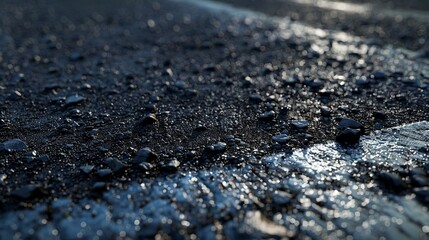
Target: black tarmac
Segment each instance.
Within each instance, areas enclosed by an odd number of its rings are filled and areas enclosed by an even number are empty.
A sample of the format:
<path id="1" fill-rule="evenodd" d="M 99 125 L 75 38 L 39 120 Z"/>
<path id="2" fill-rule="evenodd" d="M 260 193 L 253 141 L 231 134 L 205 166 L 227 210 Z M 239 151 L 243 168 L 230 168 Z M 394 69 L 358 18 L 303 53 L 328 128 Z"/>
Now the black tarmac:
<path id="1" fill-rule="evenodd" d="M 239 0 L 223 1 L 261 13 L 228 8 L 214 8 L 212 3 L 203 1 L 82 1 L 22 1 L 0 0 L 0 197 L 0 212 L 5 213 L 16 210 L 33 208 L 36 203 L 49 203 L 58 198 L 67 198 L 73 201 L 99 198 L 107 189 L 124 189 L 131 185 L 189 171 L 206 171 L 224 166 L 235 167 L 278 153 L 290 153 L 297 149 L 336 140 L 340 147 L 353 149 L 363 136 L 380 129 L 429 120 L 429 71 L 427 47 L 429 23 L 419 15 L 394 18 L 387 9 L 379 16 L 376 9 L 363 15 L 284 1 L 267 1 L 263 4 Z M 394 11 L 416 11 L 412 4 L 405 6 L 392 4 Z M 389 186 L 380 185 L 380 189 L 392 192 Z M 424 160 L 412 168 L 424 166 Z M 427 6 L 423 3 L 421 11 L 427 11 Z M 260 13 L 278 16 L 273 18 Z M 383 174 L 380 179 L 390 179 Z"/>

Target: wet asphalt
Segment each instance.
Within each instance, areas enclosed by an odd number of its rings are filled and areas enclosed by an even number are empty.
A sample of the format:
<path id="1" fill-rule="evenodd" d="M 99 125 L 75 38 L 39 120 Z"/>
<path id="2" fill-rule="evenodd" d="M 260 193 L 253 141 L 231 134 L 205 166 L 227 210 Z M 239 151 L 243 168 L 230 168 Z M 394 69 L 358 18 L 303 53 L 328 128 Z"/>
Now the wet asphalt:
<path id="1" fill-rule="evenodd" d="M 190 171 L 208 171 L 226 166 L 235 170 L 273 154 L 289 154 L 297 150 L 334 141 L 345 149 L 353 149 L 362 137 L 375 131 L 405 124 L 429 120 L 429 75 L 427 42 L 429 24 L 422 15 L 429 9 L 424 1 L 370 2 L 366 12 L 343 11 L 325 5 L 287 1 L 252 1 L 230 0 L 224 5 L 211 2 L 173 1 L 53 1 L 43 0 L 26 3 L 19 1 L 1 0 L 0 17 L 0 153 L 0 206 L 2 213 L 34 208 L 38 202 L 49 205 L 58 198 L 74 201 L 103 199 L 103 194 L 110 189 L 125 189 L 132 184 L 150 182 Z M 412 169 L 424 168 L 427 161 L 417 161 L 411 169 L 393 169 L 394 177 L 382 175 L 364 166 L 358 169 L 368 178 L 359 181 L 366 183 L 380 179 L 396 182 L 406 181 L 408 187 L 397 189 L 381 184 L 378 189 L 394 196 L 407 194 L 416 187 L 410 179 Z M 221 227 L 229 221 L 229 216 L 216 219 Z M 420 187 L 427 187 L 427 177 L 424 172 Z M 186 238 L 199 230 L 191 229 L 182 235 Z M 418 137 L 423 144 L 427 144 L 427 137 Z M 269 218 L 278 210 L 269 209 Z M 416 150 L 426 151 L 424 145 Z M 261 163 L 260 168 L 270 167 Z"/>
<path id="2" fill-rule="evenodd" d="M 428 50 L 429 14 L 429 4 L 425 1 L 387 1 L 383 0 L 379 1 L 342 1 L 344 2 L 308 0 L 279 0 L 257 1 L 233 0 L 220 0 L 223 2 L 237 6 L 242 7 L 273 16 L 284 17 L 308 24 L 314 27 L 339 31 L 343 31 L 356 36 L 361 36 L 373 40 L 374 43 L 383 46 L 388 44 L 416 51 L 424 51 L 426 55 Z"/>

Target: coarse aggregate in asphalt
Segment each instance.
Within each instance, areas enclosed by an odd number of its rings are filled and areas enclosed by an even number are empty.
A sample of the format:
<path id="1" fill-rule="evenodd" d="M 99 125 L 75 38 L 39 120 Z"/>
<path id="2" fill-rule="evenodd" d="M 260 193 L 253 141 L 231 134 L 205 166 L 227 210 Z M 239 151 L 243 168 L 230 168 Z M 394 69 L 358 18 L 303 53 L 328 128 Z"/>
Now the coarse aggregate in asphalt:
<path id="1" fill-rule="evenodd" d="M 376 130 L 429 120 L 429 68 L 427 55 L 397 48 L 420 49 L 421 45 L 415 46 L 405 41 L 392 46 L 381 37 L 377 43 L 363 35 L 358 37 L 342 32 L 321 29 L 288 19 L 273 18 L 235 9 L 211 8 L 211 3 L 181 1 L 54 1 L 42 0 L 23 3 L 19 1 L 1 0 L 0 19 L 0 153 L 0 212 L 9 218 L 19 211 L 37 211 L 60 200 L 79 210 L 81 202 L 101 201 L 101 207 L 108 207 L 109 203 L 103 195 L 126 191 L 142 184 L 166 181 L 166 185 L 183 180 L 180 174 L 227 174 L 231 171 L 256 171 L 251 163 L 262 161 L 259 168 L 268 169 L 271 163 L 260 160 L 269 155 L 295 153 L 312 146 L 336 140 L 339 148 L 356 150 L 366 136 Z M 411 181 L 411 170 L 425 167 L 425 159 L 414 162 L 412 168 L 397 170 L 380 176 L 387 181 L 401 182 L 392 190 L 389 184 L 379 184 L 376 188 L 402 199 L 415 194 L 415 182 L 404 184 L 400 181 Z M 424 121 L 421 129 L 412 133 L 420 140 L 419 154 L 426 155 L 428 140 Z M 359 168 L 367 179 L 356 181 L 371 185 L 373 169 Z M 182 235 L 189 237 L 203 226 L 192 223 Z M 426 172 L 418 180 L 424 194 L 428 185 Z M 176 228 L 159 229 L 157 225 L 154 235 L 160 230 L 172 234 Z M 49 227 L 58 227 L 56 220 L 48 216 Z M 228 221 L 215 221 L 210 218 L 217 229 Z M 411 149 L 418 145 L 412 141 L 403 143 Z M 424 223 L 414 225 L 423 232 L 427 230 Z M 143 201 L 155 201 L 161 194 Z M 73 221 L 70 234 L 76 234 Z M 112 234 L 122 234 L 114 230 L 107 230 Z M 199 204 L 194 208 L 206 211 Z M 420 207 L 421 201 L 411 201 Z M 6 237 L 10 229 L 3 228 Z M 278 210 L 271 210 L 269 218 Z M 260 201 L 269 201 L 266 195 Z M 238 224 L 230 227 L 237 231 Z M 351 27 L 359 24 L 350 21 Z M 158 216 L 177 213 L 167 212 Z"/>
<path id="2" fill-rule="evenodd" d="M 429 140 L 429 122 L 420 122 L 391 129 L 383 130 L 362 138 L 360 144 L 354 148 L 344 148 L 337 143 L 317 144 L 309 148 L 296 150 L 289 154 L 279 154 L 272 156 L 204 170 L 186 171 L 167 177 L 161 177 L 130 185 L 124 189 L 114 189 L 104 192 L 98 191 L 99 200 L 84 199 L 77 202 L 63 197 L 46 204 L 36 204 L 33 208 L 0 214 L 0 238 L 75 239 L 155 238 L 188 239 L 279 239 L 287 238 L 310 239 L 427 239 L 429 232 L 429 214 L 427 206 L 429 202 L 429 169 L 427 144 Z M 104 188 L 105 184 L 98 181 L 96 188 Z"/>

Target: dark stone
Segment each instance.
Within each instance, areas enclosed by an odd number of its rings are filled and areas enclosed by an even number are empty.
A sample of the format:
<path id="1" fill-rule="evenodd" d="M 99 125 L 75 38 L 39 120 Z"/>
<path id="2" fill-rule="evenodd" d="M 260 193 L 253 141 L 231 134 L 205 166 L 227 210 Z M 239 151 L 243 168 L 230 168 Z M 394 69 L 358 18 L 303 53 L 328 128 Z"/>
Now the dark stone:
<path id="1" fill-rule="evenodd" d="M 380 130 L 384 127 L 383 126 L 382 122 L 376 122 L 374 125 L 374 129 L 379 130 Z"/>
<path id="2" fill-rule="evenodd" d="M 249 96 L 249 101 L 253 103 L 259 103 L 263 102 L 263 98 L 261 96 L 254 94 L 253 94 Z"/>
<path id="3" fill-rule="evenodd" d="M 274 141 L 280 143 L 287 143 L 289 140 L 289 138 L 287 134 L 279 134 L 272 137 L 273 142 Z"/>
<path id="4" fill-rule="evenodd" d="M 180 166 L 180 162 L 176 159 L 173 159 L 169 161 L 165 164 L 161 165 L 161 170 L 165 172 L 169 172 L 170 173 L 175 172 L 177 171 L 179 166 Z"/>
<path id="5" fill-rule="evenodd" d="M 115 158 L 107 158 L 105 161 L 106 165 L 115 172 L 118 172 L 124 170 L 126 167 L 126 165 L 122 162 L 119 160 Z"/>
<path id="6" fill-rule="evenodd" d="M 65 107 L 74 106 L 79 104 L 83 102 L 85 99 L 84 97 L 80 96 L 77 94 L 69 96 L 68 96 L 65 101 Z"/>
<path id="7" fill-rule="evenodd" d="M 157 109 L 155 105 L 153 104 L 147 104 L 144 106 L 144 110 L 151 113 L 156 113 Z"/>
<path id="8" fill-rule="evenodd" d="M 107 189 L 107 184 L 104 182 L 95 182 L 92 187 L 93 190 L 97 192 L 99 191 L 103 191 L 103 190 Z"/>
<path id="9" fill-rule="evenodd" d="M 218 70 L 219 70 L 220 67 L 218 65 L 212 64 L 206 64 L 203 66 L 203 70 L 206 71 L 210 72 L 214 72 Z"/>
<path id="10" fill-rule="evenodd" d="M 397 78 L 402 78 L 404 76 L 404 72 L 398 71 L 396 71 L 392 73 L 391 72 L 390 77 Z"/>
<path id="11" fill-rule="evenodd" d="M 55 74 L 59 73 L 59 69 L 56 67 L 49 67 L 48 69 L 48 73 L 51 74 Z"/>
<path id="12" fill-rule="evenodd" d="M 229 143 L 231 143 L 231 144 L 235 142 L 235 136 L 233 135 L 226 135 L 223 139 Z"/>
<path id="13" fill-rule="evenodd" d="M 150 162 L 156 161 L 159 158 L 157 154 L 149 148 L 146 147 L 141 149 L 137 152 L 135 159 L 134 158 L 135 163 Z"/>
<path id="14" fill-rule="evenodd" d="M 341 129 L 339 133 L 336 138 L 336 141 L 341 144 L 355 144 L 359 142 L 361 134 L 361 131 L 358 129 L 348 128 L 344 128 L 346 129 Z"/>
<path id="15" fill-rule="evenodd" d="M 149 114 L 145 116 L 142 120 L 138 122 L 138 126 L 142 126 L 142 127 L 154 124 L 155 123 L 158 121 L 155 114 Z"/>
<path id="16" fill-rule="evenodd" d="M 105 153 L 109 152 L 109 149 L 105 147 L 101 146 L 98 146 L 97 149 L 98 150 L 103 153 Z"/>
<path id="17" fill-rule="evenodd" d="M 207 130 L 208 128 L 206 126 L 202 125 L 199 125 L 193 129 L 193 131 L 198 132 L 202 132 Z"/>
<path id="18" fill-rule="evenodd" d="M 268 112 L 262 113 L 259 117 L 260 120 L 265 121 L 269 121 L 273 120 L 275 116 L 275 112 L 274 111 L 270 111 Z"/>
<path id="19" fill-rule="evenodd" d="M 345 128 L 357 129 L 361 131 L 361 134 L 364 134 L 365 130 L 363 125 L 359 122 L 355 120 L 347 118 L 341 118 L 337 127 L 337 129 L 342 130 L 347 129 Z"/>
<path id="20" fill-rule="evenodd" d="M 90 174 L 94 168 L 94 166 L 92 165 L 85 165 L 80 167 L 80 171 L 85 174 Z"/>
<path id="21" fill-rule="evenodd" d="M 208 146 L 207 149 L 210 152 L 216 153 L 220 153 L 226 151 L 226 148 L 227 144 L 222 142 L 219 142 L 213 145 Z"/>
<path id="22" fill-rule="evenodd" d="M 309 122 L 305 120 L 292 120 L 291 123 L 292 128 L 295 130 L 303 131 L 307 129 L 309 125 Z"/>
<path id="23" fill-rule="evenodd" d="M 156 103 L 160 101 L 160 97 L 155 95 L 153 95 L 149 97 L 149 102 Z"/>
<path id="24" fill-rule="evenodd" d="M 28 149 L 27 144 L 21 140 L 19 139 L 13 139 L 4 142 L 1 144 L 0 145 L 0 152 L 4 151 L 6 152 L 25 151 Z"/>
<path id="25" fill-rule="evenodd" d="M 187 88 L 187 84 L 182 80 L 178 80 L 180 81 L 175 82 L 174 86 L 175 86 L 179 89 L 185 89 Z"/>
<path id="26" fill-rule="evenodd" d="M 395 100 L 403 102 L 407 101 L 407 98 L 410 97 L 406 94 L 398 94 L 394 96 Z"/>
<path id="27" fill-rule="evenodd" d="M 138 165 L 140 169 L 144 171 L 148 171 L 152 169 L 153 169 L 153 165 L 147 162 L 143 162 Z"/>
<path id="28" fill-rule="evenodd" d="M 380 120 L 384 120 L 386 119 L 386 115 L 385 113 L 380 111 L 375 111 L 377 112 L 373 112 L 373 117 L 376 119 Z"/>

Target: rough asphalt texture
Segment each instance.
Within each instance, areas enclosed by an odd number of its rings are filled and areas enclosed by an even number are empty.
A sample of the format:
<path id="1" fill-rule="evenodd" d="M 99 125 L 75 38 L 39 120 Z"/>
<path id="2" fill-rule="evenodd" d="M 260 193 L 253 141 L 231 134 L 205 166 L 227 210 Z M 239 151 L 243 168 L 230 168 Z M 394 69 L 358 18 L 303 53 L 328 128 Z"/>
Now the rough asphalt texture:
<path id="1" fill-rule="evenodd" d="M 0 141 L 0 208 L 5 215 L 24 209 L 32 209 L 38 203 L 49 208 L 59 199 L 70 201 L 106 201 L 102 193 L 109 189 L 125 189 L 138 183 L 151 183 L 165 179 L 167 185 L 189 171 L 209 171 L 214 169 L 245 167 L 269 154 L 285 152 L 335 139 L 339 117 L 347 117 L 362 122 L 365 134 L 385 128 L 429 119 L 429 69 L 426 55 L 384 46 L 371 40 L 329 31 L 317 30 L 289 20 L 279 21 L 259 16 L 211 10 L 194 4 L 163 1 L 73 1 L 34 1 L 23 3 L 18 1 L 2 0 L 0 11 Z M 392 190 L 389 183 L 375 188 L 398 195 L 415 195 L 413 188 L 428 187 L 427 172 L 423 173 L 418 184 L 411 180 L 411 168 L 389 170 L 400 176 L 384 175 L 365 166 L 359 169 L 367 179 L 358 180 L 370 185 L 377 179 L 405 183 Z M 227 228 L 228 221 L 245 213 L 238 210 L 237 215 L 207 219 L 218 228 Z M 203 229 L 192 220 L 181 236 L 188 237 Z M 267 209 L 257 208 L 272 219 L 281 209 Z M 157 226 L 152 234 L 174 232 L 175 227 L 165 229 Z M 413 163 L 413 168 L 424 168 L 427 158 Z M 417 149 L 424 154 L 427 150 L 428 138 L 419 141 L 427 145 Z M 57 227 L 55 219 L 47 213 L 45 220 Z M 270 164 L 262 162 L 260 168 L 269 169 Z M 424 223 L 414 225 L 425 232 Z M 406 33 L 415 37 L 413 28 Z M 175 197 L 166 194 L 167 202 Z M 408 50 L 422 47 L 411 45 Z M 141 219 L 142 227 L 149 223 Z M 196 187 L 189 183 L 191 192 Z M 73 232 L 63 238 L 75 236 Z M 239 225 L 232 225 L 235 232 Z M 267 195 L 260 200 L 268 201 Z M 122 234 L 114 231 L 109 234 Z"/>
<path id="2" fill-rule="evenodd" d="M 421 179 L 426 179 L 429 175 L 428 152 L 421 151 L 429 142 L 429 121 L 377 132 L 369 137 L 364 137 L 359 145 L 352 149 L 346 149 L 335 143 L 321 144 L 305 149 L 296 150 L 291 154 L 281 154 L 259 160 L 255 159 L 244 163 L 238 167 L 232 165 L 212 168 L 207 170 L 193 171 L 132 184 L 124 190 L 115 189 L 104 193 L 98 201 L 84 199 L 75 203 L 67 198 L 59 198 L 48 204 L 37 204 L 33 209 L 7 213 L 1 216 L 3 220 L 0 224 L 0 238 L 9 238 L 13 235 L 18 238 L 30 238 L 36 236 L 40 239 L 52 238 L 71 239 L 77 238 L 90 239 L 112 239 L 118 236 L 125 238 L 151 238 L 156 235 L 162 238 L 184 239 L 189 238 L 212 239 L 266 239 L 279 238 L 318 239 L 342 239 L 349 237 L 356 239 L 426 239 L 429 232 L 429 212 L 426 206 L 429 201 L 429 189 L 412 182 Z M 386 184 L 396 187 L 383 191 L 379 190 Z M 421 164 L 426 164 L 424 168 L 418 168 Z"/>

